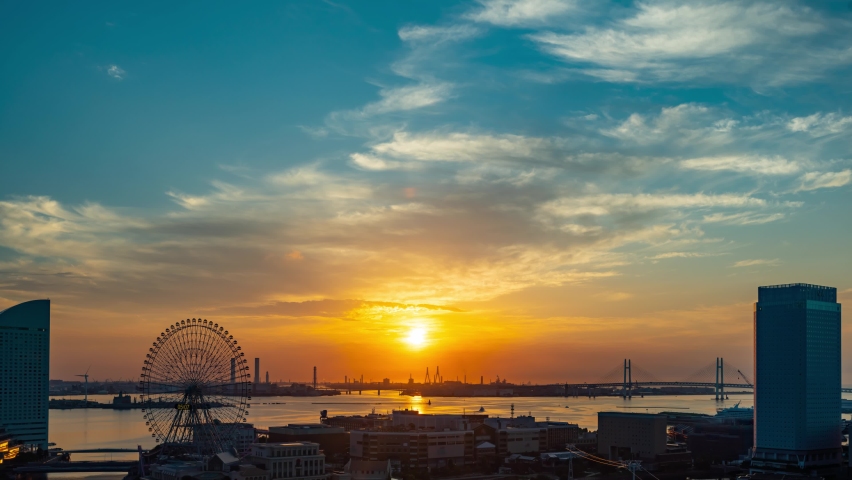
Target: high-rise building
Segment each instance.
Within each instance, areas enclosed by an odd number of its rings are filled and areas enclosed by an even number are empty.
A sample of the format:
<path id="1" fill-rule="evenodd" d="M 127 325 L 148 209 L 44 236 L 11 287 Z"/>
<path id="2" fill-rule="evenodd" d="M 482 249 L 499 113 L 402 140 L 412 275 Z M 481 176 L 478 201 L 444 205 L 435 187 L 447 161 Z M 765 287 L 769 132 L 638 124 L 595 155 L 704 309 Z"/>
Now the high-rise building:
<path id="1" fill-rule="evenodd" d="M 753 472 L 771 472 L 784 471 L 807 472 L 834 468 L 841 463 L 841 306 L 837 303 L 836 288 L 805 284 L 787 284 L 760 287 L 754 313 L 755 397 L 755 426 L 751 468 Z"/>
<path id="2" fill-rule="evenodd" d="M 48 438 L 49 353 L 50 339 L 50 300 L 34 300 L 13 306 L 0 312 L 0 426 L 15 440 L 22 443 L 47 448 Z"/>

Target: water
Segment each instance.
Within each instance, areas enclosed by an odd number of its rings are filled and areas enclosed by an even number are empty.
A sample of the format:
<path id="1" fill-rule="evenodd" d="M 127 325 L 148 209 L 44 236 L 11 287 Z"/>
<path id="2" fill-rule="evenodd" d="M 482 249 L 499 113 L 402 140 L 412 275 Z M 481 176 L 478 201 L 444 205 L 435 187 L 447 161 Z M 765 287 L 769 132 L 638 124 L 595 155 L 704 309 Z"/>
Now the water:
<path id="1" fill-rule="evenodd" d="M 386 413 L 396 409 L 415 409 L 423 413 L 476 413 L 481 406 L 489 416 L 508 418 L 514 403 L 516 416 L 530 414 L 541 420 L 568 421 L 590 429 L 597 429 L 597 411 L 615 411 L 649 413 L 668 411 L 715 414 L 717 408 L 731 406 L 740 400 L 743 407 L 753 406 L 752 394 L 732 395 L 725 402 L 716 402 L 711 395 L 635 397 L 631 400 L 624 400 L 619 397 L 576 398 L 548 397 L 524 397 L 504 398 L 482 397 L 440 397 L 428 398 L 401 396 L 393 392 L 385 392 L 380 397 L 374 392 L 365 392 L 361 395 L 355 394 L 330 397 L 254 397 L 247 420 L 259 428 L 297 423 L 318 423 L 321 410 L 327 410 L 329 415 L 363 415 L 371 412 Z M 148 432 L 141 410 L 74 409 L 70 410 L 50 410 L 50 441 L 67 450 L 110 447 L 117 448 L 135 448 L 140 444 L 144 449 L 153 448 L 156 444 Z M 74 460 L 115 459 L 133 458 L 134 454 L 75 454 Z M 112 395 L 89 395 L 90 399 L 104 403 L 111 402 Z"/>

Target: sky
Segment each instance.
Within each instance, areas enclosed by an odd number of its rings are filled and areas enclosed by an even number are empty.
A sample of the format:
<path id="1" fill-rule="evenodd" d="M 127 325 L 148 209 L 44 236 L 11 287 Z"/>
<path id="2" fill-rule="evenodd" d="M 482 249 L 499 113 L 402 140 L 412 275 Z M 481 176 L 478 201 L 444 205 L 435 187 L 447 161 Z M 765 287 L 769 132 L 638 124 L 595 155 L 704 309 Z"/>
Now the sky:
<path id="1" fill-rule="evenodd" d="M 240 5 L 226 2 L 170 2 L 0 3 L 0 309 L 34 298 L 52 299 L 51 378 L 72 379 L 89 368 L 93 379 L 136 378 L 150 344 L 168 325 L 185 318 L 206 318 L 224 325 L 273 380 L 308 380 L 315 365 L 320 379 L 419 380 L 439 366 L 445 379 L 526 382 L 597 381 L 625 359 L 657 379 L 686 379 L 720 357 L 746 372 L 752 372 L 753 307 L 758 286 L 798 282 L 837 286 L 840 302 L 852 302 L 850 235 L 852 231 L 852 2 L 580 1 L 569 0 L 367 1 L 297 0 Z M 852 348 L 843 353 L 844 383 L 852 385 Z M 843 343 L 850 345 L 850 325 L 844 320 Z"/>

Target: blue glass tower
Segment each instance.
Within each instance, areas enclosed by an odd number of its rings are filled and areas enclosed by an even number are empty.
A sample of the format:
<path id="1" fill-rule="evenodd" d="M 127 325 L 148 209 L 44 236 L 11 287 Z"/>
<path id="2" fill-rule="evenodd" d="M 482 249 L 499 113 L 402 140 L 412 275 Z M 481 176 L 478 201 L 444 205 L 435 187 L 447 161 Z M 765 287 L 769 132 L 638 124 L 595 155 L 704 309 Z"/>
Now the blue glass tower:
<path id="1" fill-rule="evenodd" d="M 787 471 L 799 473 L 833 468 L 841 464 L 841 305 L 837 303 L 836 288 L 805 284 L 789 284 L 760 287 L 754 313 L 755 397 L 755 427 L 752 472 L 770 472 Z"/>
<path id="2" fill-rule="evenodd" d="M 34 300 L 16 305 L 0 312 L 0 425 L 16 440 L 25 444 L 48 448 L 48 408 L 50 325 L 50 300 Z"/>

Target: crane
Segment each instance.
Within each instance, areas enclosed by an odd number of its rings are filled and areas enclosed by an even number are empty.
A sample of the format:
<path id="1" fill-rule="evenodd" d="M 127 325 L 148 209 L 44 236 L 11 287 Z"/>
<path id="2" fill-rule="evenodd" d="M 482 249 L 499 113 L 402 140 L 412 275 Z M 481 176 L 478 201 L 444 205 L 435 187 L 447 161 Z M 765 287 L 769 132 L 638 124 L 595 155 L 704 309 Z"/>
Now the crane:
<path id="1" fill-rule="evenodd" d="M 84 401 L 87 409 L 88 407 L 88 396 L 87 398 L 88 390 L 88 377 L 89 379 L 88 371 L 90 370 L 91 366 L 91 364 L 84 374 L 79 374 L 74 376 L 81 377 L 83 377 L 85 381 L 84 388 Z"/>
<path id="2" fill-rule="evenodd" d="M 753 382 L 751 382 L 748 378 L 743 372 L 738 369 L 737 371 L 746 383 L 753 386 Z"/>

